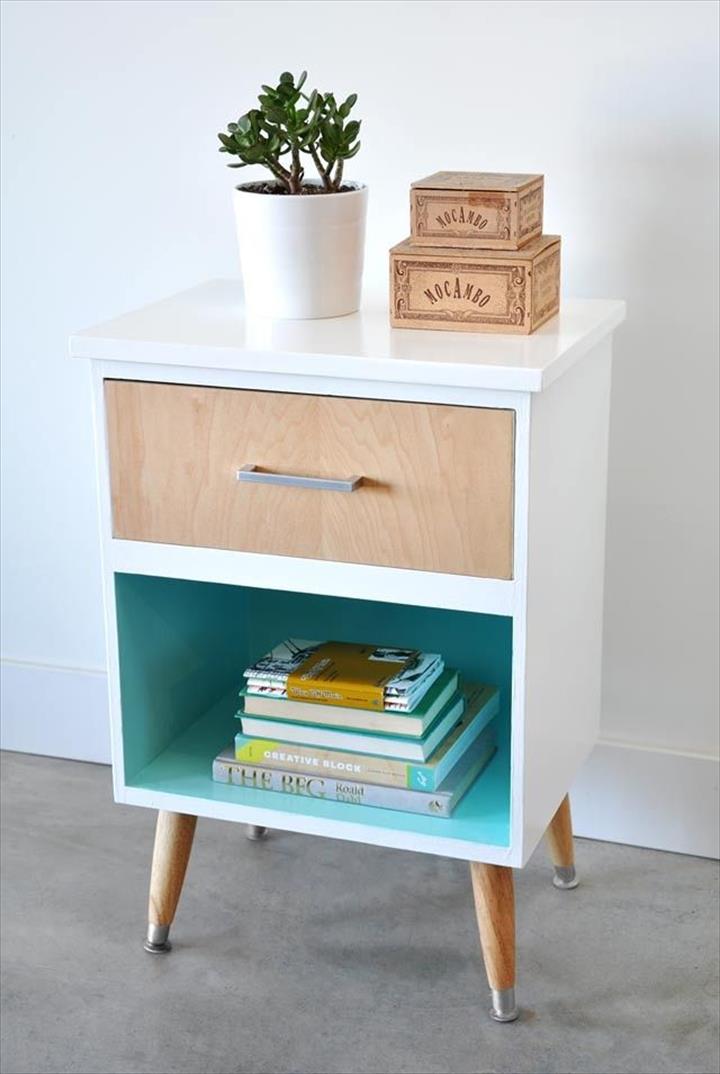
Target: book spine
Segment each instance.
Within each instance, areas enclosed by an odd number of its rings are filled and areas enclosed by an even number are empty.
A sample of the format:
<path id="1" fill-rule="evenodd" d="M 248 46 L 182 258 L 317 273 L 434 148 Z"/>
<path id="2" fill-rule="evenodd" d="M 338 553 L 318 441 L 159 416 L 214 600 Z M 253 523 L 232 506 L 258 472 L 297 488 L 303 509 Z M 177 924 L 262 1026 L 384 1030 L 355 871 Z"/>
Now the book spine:
<path id="1" fill-rule="evenodd" d="M 356 781 L 271 769 L 217 758 L 213 763 L 213 781 L 232 784 L 250 789 L 269 790 L 304 797 L 385 808 L 442 817 L 449 817 L 453 802 L 449 794 L 431 794 L 419 791 L 374 785 Z"/>
<path id="2" fill-rule="evenodd" d="M 415 764 L 371 754 L 330 750 L 309 746 L 295 747 L 291 744 L 264 739 L 251 738 L 239 732 L 235 737 L 235 757 L 237 761 L 268 768 L 306 774 L 352 779 L 384 786 L 433 791 L 437 785 L 434 766 L 426 764 Z"/>
<path id="3" fill-rule="evenodd" d="M 337 728 L 277 721 L 270 718 L 249 717 L 242 715 L 242 732 L 249 737 L 275 740 L 299 746 L 356 753 L 370 753 L 390 759 L 423 764 L 428 760 L 422 753 L 422 740 L 405 738 L 380 733 L 374 734 Z"/>
<path id="4" fill-rule="evenodd" d="M 315 775 L 355 780 L 386 786 L 406 788 L 410 785 L 410 769 L 414 767 L 405 762 L 368 754 L 363 754 L 305 746 L 297 746 L 272 740 L 251 738 L 240 733 L 235 736 L 235 759 L 242 763 L 307 775 Z"/>
<path id="5" fill-rule="evenodd" d="M 312 713 L 299 715 L 292 709 L 289 713 L 284 707 L 282 712 L 275 710 L 269 713 L 260 705 L 254 703 L 252 695 L 246 695 L 244 701 L 244 713 L 240 713 L 240 718 L 246 716 L 271 719 L 276 721 L 296 725 L 310 725 L 341 730 L 365 732 L 404 737 L 421 738 L 423 734 L 422 721 L 417 717 L 385 711 L 374 713 L 349 706 L 340 707 L 327 705 L 312 705 Z"/>

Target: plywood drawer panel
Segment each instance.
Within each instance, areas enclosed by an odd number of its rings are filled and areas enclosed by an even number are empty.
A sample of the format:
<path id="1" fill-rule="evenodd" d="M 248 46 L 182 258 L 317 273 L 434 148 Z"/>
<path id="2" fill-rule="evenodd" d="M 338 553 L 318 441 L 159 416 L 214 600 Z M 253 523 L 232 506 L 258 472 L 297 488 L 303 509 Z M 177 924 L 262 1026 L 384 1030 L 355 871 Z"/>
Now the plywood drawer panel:
<path id="1" fill-rule="evenodd" d="M 514 415 L 512 411 L 139 382 L 107 380 L 105 386 L 110 462 L 114 536 L 126 539 L 220 548 L 500 578 L 512 577 L 512 514 Z M 237 470 L 251 464 L 263 472 L 329 478 L 363 477 L 363 483 L 352 492 L 238 482 Z"/>

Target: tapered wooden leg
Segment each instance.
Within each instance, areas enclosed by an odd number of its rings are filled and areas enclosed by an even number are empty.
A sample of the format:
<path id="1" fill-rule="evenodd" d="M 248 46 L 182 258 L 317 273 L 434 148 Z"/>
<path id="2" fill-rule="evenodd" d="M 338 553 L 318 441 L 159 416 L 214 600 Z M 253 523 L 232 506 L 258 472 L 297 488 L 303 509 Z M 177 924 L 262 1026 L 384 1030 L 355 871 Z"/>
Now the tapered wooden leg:
<path id="1" fill-rule="evenodd" d="M 515 914 L 513 876 L 511 868 L 472 862 L 471 873 L 476 913 L 487 976 L 492 995 L 491 1017 L 497 1021 L 507 1022 L 515 1020 L 518 1015 L 515 998 Z"/>
<path id="2" fill-rule="evenodd" d="M 162 952 L 170 949 L 168 938 L 170 927 L 173 921 L 183 884 L 198 817 L 171 812 L 158 811 L 151 874 L 148 915 L 148 928 L 145 949 L 152 953 Z"/>
<path id="3" fill-rule="evenodd" d="M 553 884 L 561 890 L 569 890 L 577 887 L 578 883 L 575 869 L 571 811 L 569 797 L 566 795 L 557 810 L 546 831 L 546 838 L 554 868 Z"/>

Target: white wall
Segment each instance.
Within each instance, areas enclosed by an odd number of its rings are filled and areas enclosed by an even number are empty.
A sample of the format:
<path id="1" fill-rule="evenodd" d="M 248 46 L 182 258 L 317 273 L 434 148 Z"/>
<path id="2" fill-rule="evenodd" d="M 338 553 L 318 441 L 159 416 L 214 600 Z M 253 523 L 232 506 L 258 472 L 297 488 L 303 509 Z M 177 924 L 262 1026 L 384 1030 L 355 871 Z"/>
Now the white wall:
<path id="1" fill-rule="evenodd" d="M 546 174 L 546 226 L 563 235 L 565 293 L 628 299 L 630 318 L 617 337 L 611 440 L 607 584 L 604 737 L 612 744 L 599 751 L 577 790 L 579 828 L 590 833 L 707 853 L 717 751 L 717 471 L 716 230 L 717 6 L 712 2 L 381 2 L 285 2 L 5 0 L 3 7 L 4 367 L 3 647 L 7 746 L 99 758 L 105 751 L 101 674 L 104 662 L 88 384 L 84 367 L 65 359 L 68 332 L 212 276 L 237 274 L 229 192 L 238 174 L 224 168 L 215 134 L 250 105 L 260 82 L 305 66 L 322 88 L 359 92 L 364 146 L 352 169 L 372 187 L 366 272 L 370 282 L 385 280 L 387 247 L 408 233 L 408 182 L 439 168 L 540 171 Z M 654 819 L 669 809 L 668 782 L 673 783 L 675 834 Z"/>

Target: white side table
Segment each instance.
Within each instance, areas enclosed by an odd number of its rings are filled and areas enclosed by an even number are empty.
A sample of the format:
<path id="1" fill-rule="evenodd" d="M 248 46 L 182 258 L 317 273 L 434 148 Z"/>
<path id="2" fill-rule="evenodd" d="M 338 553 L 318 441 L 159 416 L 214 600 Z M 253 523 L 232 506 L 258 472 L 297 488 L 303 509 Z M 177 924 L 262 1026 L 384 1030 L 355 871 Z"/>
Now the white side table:
<path id="1" fill-rule="evenodd" d="M 151 884 L 148 948 L 166 950 L 198 815 L 239 821 L 255 836 L 271 827 L 469 860 L 495 1019 L 515 1018 L 513 868 L 522 868 L 547 829 L 558 887 L 575 886 L 568 788 L 595 741 L 599 717 L 607 449 L 612 333 L 625 317 L 622 301 L 567 300 L 558 316 L 529 338 L 390 330 L 384 309 L 326 321 L 245 322 L 234 282 L 214 281 L 73 336 L 71 355 L 90 360 L 94 390 L 116 801 L 159 810 Z M 219 784 L 211 781 L 211 759 L 232 740 L 241 669 L 283 635 L 387 642 L 438 651 L 467 677 L 501 687 L 500 749 L 449 820 Z M 299 485 L 239 483 L 237 471 L 247 465 L 301 479 Z M 350 474 L 364 478 L 350 496 L 343 484 Z M 303 479 L 320 477 L 330 488 Z"/>

